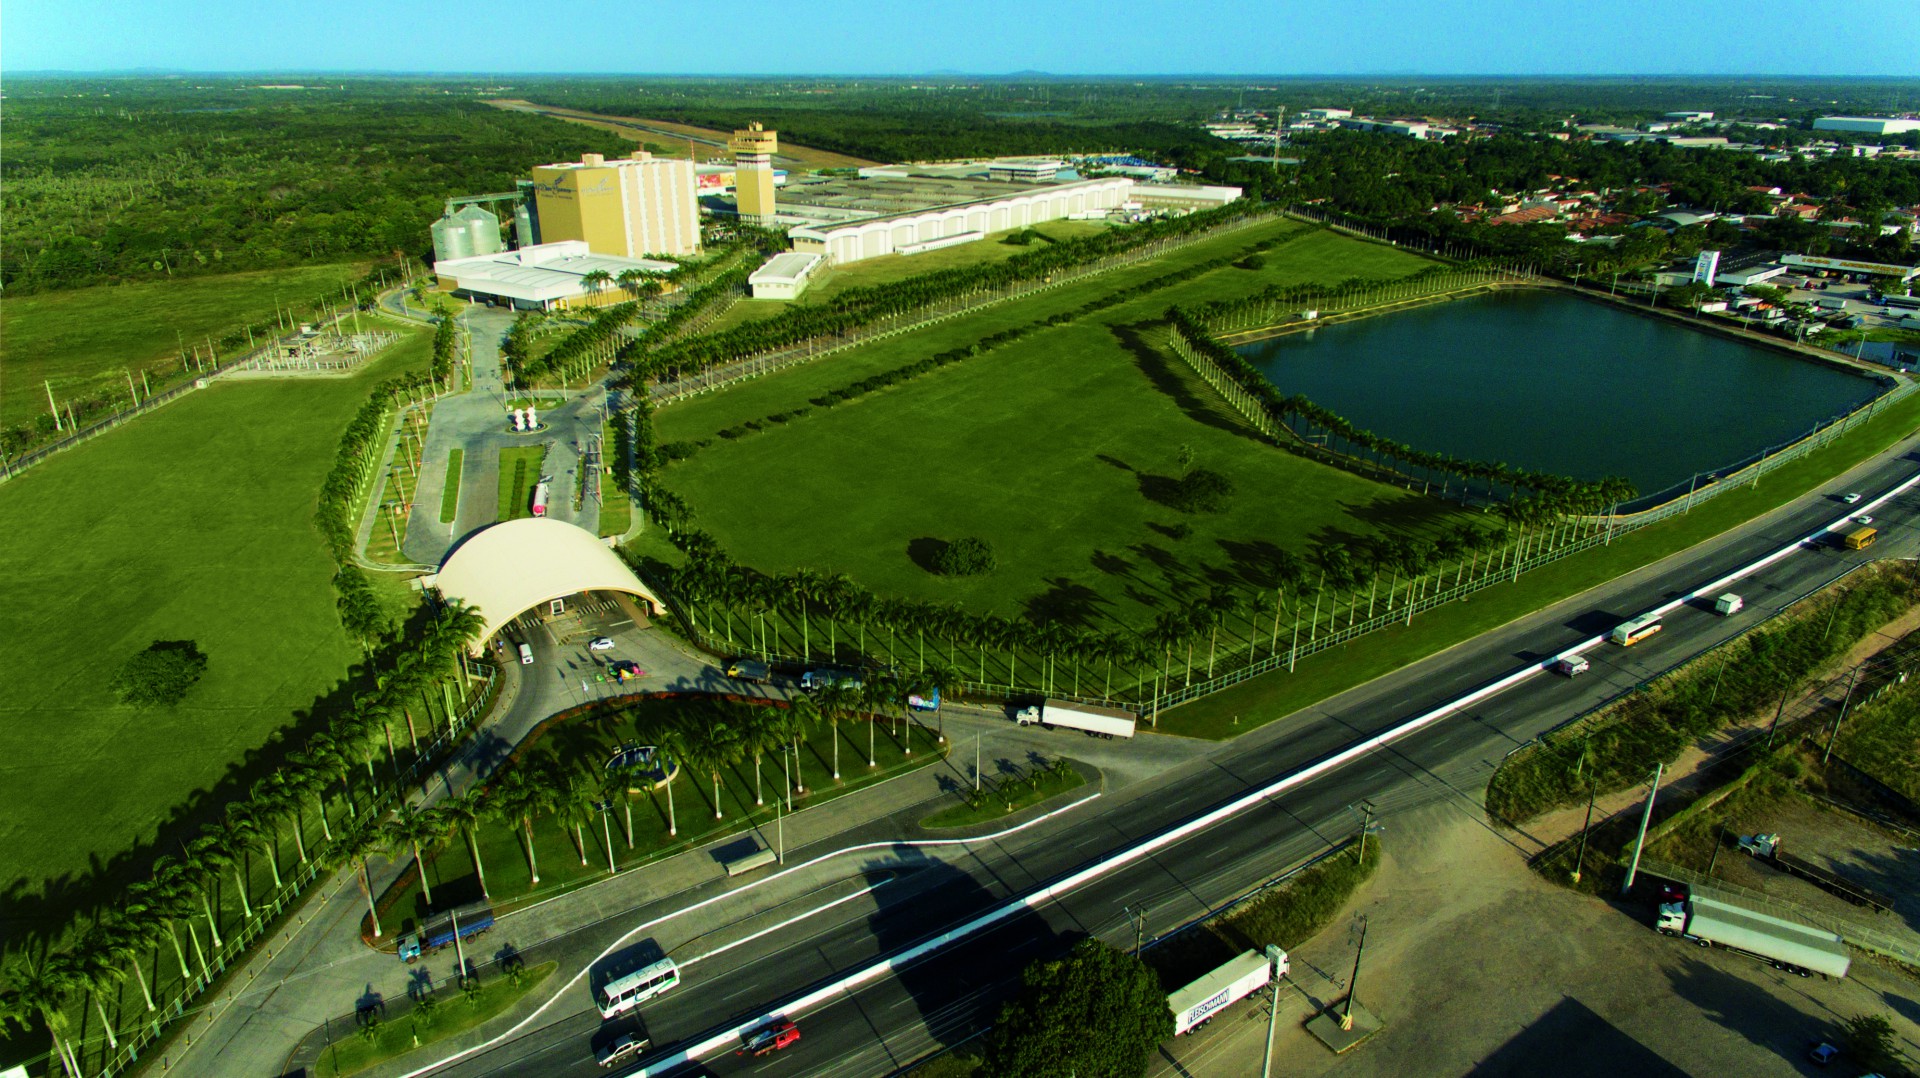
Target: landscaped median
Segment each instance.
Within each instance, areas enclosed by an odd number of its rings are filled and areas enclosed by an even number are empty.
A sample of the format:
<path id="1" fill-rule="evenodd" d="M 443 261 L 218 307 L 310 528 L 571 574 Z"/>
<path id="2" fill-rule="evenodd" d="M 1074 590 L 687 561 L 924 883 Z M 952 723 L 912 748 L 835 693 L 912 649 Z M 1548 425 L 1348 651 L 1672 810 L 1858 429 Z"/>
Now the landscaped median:
<path id="1" fill-rule="evenodd" d="M 489 979 L 470 978 L 465 987 L 448 983 L 414 995 L 391 1016 L 384 1005 L 362 1009 L 353 1019 L 353 1032 L 332 1041 L 322 1048 L 311 1073 L 317 1078 L 344 1078 L 478 1027 L 509 1010 L 519 1000 L 537 991 L 558 968 L 558 962 L 547 962 L 527 970 L 511 964 Z"/>
<path id="2" fill-rule="evenodd" d="M 1049 761 L 1033 759 L 1024 771 L 1011 764 L 992 780 L 980 775 L 977 785 L 956 788 L 951 791 L 958 801 L 922 819 L 919 826 L 931 830 L 953 829 L 1002 820 L 1014 813 L 1049 800 L 1085 784 L 1086 780 L 1066 757 L 1056 757 Z"/>
<path id="3" fill-rule="evenodd" d="M 941 760 L 948 752 L 936 731 L 903 718 L 845 710 L 837 716 L 804 697 L 792 704 L 758 698 L 689 693 L 648 693 L 590 704 L 554 715 L 532 731 L 490 777 L 487 785 L 395 826 L 389 848 L 394 858 L 411 858 L 413 835 L 419 834 L 430 897 L 413 865 L 379 898 L 380 932 L 363 916 L 362 937 L 385 948 L 419 927 L 431 911 L 487 900 L 497 913 L 544 899 L 733 834 L 753 830 L 771 848 L 775 819 L 789 811 L 787 783 L 791 781 L 791 812 L 818 805 Z"/>

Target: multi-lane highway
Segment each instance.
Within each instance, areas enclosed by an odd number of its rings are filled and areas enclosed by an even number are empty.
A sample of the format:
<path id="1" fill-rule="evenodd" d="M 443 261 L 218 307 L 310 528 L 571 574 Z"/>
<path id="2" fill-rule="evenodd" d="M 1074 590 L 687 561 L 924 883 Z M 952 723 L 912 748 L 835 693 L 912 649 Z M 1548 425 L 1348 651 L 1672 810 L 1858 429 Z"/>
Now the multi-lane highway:
<path id="1" fill-rule="evenodd" d="M 1095 800 L 1006 838 L 960 851 L 893 846 L 870 849 L 823 867 L 845 879 L 838 891 L 788 902 L 769 931 L 723 945 L 676 945 L 672 911 L 646 910 L 576 943 L 575 966 L 610 947 L 603 969 L 656 939 L 687 966 L 682 985 L 646 1004 L 636 1020 L 655 1042 L 650 1055 L 739 1023 L 1165 829 L 1570 646 L 1779 549 L 1845 515 L 1840 492 L 1860 490 L 1870 499 L 1920 472 L 1920 456 L 1905 451 L 1864 466 L 1827 489 L 1724 536 L 1275 723 L 1160 777 Z M 1818 545 L 1781 559 L 1738 585 L 1749 610 L 1730 620 L 1691 606 L 1668 615 L 1664 632 L 1633 649 L 1591 648 L 1592 672 L 1578 679 L 1537 676 L 1377 752 L 1181 841 L 809 1014 L 800 1015 L 802 1042 L 767 1059 L 721 1055 L 703 1062 L 716 1073 L 883 1074 L 983 1026 L 1025 962 L 1080 932 L 1131 945 L 1133 930 L 1124 910 L 1145 910 L 1149 936 L 1184 922 L 1355 831 L 1349 804 L 1369 799 L 1390 825 L 1393 811 L 1439 797 L 1476 798 L 1502 756 L 1555 725 L 1744 630 L 1872 557 L 1912 557 L 1920 547 L 1920 496 L 1909 491 L 1874 509 L 1882 540 L 1864 554 Z M 589 976 L 564 988 L 549 1007 L 491 1046 L 439 1069 L 441 1073 L 598 1074 L 592 1046 L 613 1033 L 590 1008 Z M 621 931 L 659 917 L 657 930 Z M 827 852 L 799 850 L 795 862 Z"/>

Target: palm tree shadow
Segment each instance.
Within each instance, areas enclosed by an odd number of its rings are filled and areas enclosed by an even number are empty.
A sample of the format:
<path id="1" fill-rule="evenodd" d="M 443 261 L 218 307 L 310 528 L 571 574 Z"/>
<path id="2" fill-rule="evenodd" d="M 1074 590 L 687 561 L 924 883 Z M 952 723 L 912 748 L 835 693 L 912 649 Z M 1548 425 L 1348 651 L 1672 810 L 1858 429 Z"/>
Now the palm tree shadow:
<path id="1" fill-rule="evenodd" d="M 1265 440 L 1256 432 L 1225 411 L 1214 402 L 1196 395 L 1190 382 L 1173 366 L 1173 362 L 1153 344 L 1147 334 L 1148 328 L 1161 323 L 1137 323 L 1110 327 L 1119 344 L 1133 359 L 1136 366 L 1153 386 L 1196 422 L 1264 444 Z"/>

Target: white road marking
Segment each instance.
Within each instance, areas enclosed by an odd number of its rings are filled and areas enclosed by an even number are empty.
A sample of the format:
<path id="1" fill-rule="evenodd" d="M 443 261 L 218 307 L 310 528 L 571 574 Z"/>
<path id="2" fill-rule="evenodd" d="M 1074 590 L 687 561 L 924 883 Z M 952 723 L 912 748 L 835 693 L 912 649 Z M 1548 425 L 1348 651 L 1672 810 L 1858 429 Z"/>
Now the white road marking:
<path id="1" fill-rule="evenodd" d="M 817 914 L 863 897 L 891 882 L 893 878 L 886 878 L 841 898 L 795 915 L 785 920 L 742 938 L 691 958 L 678 961 L 678 965 L 683 969 L 751 942 Z"/>

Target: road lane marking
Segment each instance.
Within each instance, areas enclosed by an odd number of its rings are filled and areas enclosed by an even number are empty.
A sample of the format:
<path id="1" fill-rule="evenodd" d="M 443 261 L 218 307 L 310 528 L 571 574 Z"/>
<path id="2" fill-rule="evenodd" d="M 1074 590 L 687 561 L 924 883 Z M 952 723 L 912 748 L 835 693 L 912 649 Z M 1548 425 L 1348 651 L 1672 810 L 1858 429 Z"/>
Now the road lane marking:
<path id="1" fill-rule="evenodd" d="M 735 941 L 677 963 L 683 969 L 751 942 L 817 914 L 863 897 L 892 882 L 894 878 L 888 877 L 841 898 L 795 915 L 787 919 Z"/>

